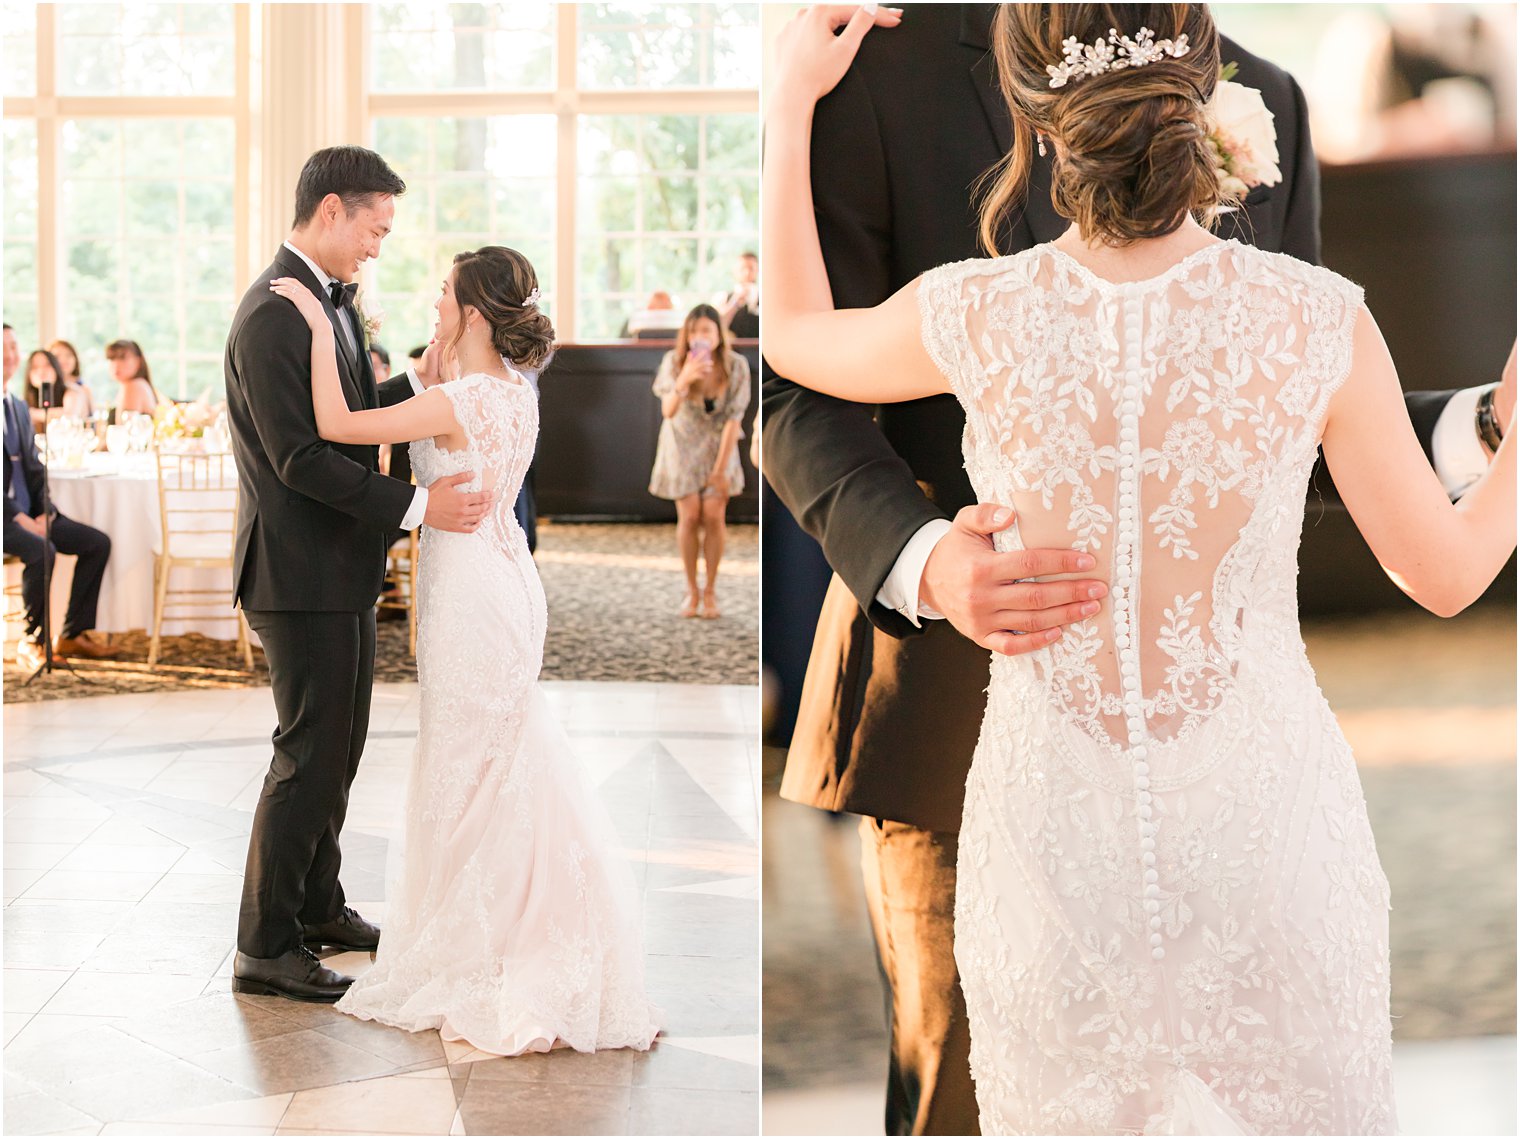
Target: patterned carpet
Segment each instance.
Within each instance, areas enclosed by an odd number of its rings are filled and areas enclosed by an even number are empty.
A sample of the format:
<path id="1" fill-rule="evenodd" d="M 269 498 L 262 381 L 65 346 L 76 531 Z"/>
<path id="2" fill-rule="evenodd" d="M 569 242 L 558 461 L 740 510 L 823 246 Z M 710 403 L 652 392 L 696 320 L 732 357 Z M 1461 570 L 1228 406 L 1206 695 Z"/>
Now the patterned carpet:
<path id="1" fill-rule="evenodd" d="M 684 589 L 673 524 L 543 524 L 537 558 L 549 605 L 549 625 L 542 678 L 549 680 L 631 681 L 747 685 L 757 683 L 758 635 L 758 528 L 754 525 L 731 525 L 719 580 L 720 620 L 682 619 L 677 614 Z M 121 660 L 98 664 L 78 662 L 78 678 L 65 671 L 22 684 L 28 674 L 15 667 L 15 642 L 5 644 L 4 701 L 10 703 L 125 692 L 268 685 L 262 654 L 255 649 L 255 671 L 243 672 L 233 644 L 194 635 L 166 638 L 158 668 L 147 669 L 147 633 L 135 632 L 111 637 L 127 653 Z M 376 681 L 406 681 L 415 677 L 404 620 L 379 624 Z"/>

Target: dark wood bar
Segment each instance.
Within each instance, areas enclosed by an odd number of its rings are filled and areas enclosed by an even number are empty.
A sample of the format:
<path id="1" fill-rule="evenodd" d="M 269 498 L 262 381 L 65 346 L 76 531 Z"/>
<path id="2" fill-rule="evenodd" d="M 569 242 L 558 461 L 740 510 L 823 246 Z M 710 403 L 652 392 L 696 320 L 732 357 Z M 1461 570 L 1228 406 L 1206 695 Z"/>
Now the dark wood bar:
<path id="1" fill-rule="evenodd" d="M 650 388 L 662 358 L 673 346 L 673 341 L 640 340 L 605 343 L 576 343 L 561 346 L 541 380 L 541 434 L 533 473 L 539 514 L 564 519 L 675 521 L 674 503 L 652 496 L 647 489 L 661 423 L 660 407 Z M 728 516 L 731 521 L 755 521 L 758 517 L 758 476 L 747 454 L 758 403 L 759 344 L 754 340 L 739 340 L 734 345 L 751 365 L 752 393 L 739 446 L 746 487 L 730 501 Z"/>
<path id="2" fill-rule="evenodd" d="M 1516 153 L 1506 152 L 1323 167 L 1323 264 L 1364 286 L 1367 305 L 1377 319 L 1406 390 L 1461 388 L 1497 380 L 1516 332 Z M 1300 597 L 1304 613 L 1362 611 L 1412 605 L 1381 570 L 1345 511 L 1319 507 L 1312 493 L 1301 554 Z M 1514 601 L 1516 586 L 1514 559 L 1485 596 Z"/>

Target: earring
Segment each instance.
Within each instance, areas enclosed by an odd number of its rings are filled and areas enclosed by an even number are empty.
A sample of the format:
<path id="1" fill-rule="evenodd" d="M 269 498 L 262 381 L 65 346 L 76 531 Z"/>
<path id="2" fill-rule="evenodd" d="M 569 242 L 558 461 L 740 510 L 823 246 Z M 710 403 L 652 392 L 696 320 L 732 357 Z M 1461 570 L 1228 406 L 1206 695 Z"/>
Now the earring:
<path id="1" fill-rule="evenodd" d="M 1042 157 L 1047 157 L 1047 149 L 1044 134 L 1037 132 L 1037 148 L 1038 154 Z"/>

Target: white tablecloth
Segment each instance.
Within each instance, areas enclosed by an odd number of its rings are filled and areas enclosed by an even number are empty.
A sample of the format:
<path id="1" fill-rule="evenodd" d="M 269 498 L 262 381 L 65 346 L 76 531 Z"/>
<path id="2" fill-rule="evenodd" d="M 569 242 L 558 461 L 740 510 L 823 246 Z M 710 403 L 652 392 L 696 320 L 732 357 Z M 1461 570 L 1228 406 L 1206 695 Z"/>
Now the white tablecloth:
<path id="1" fill-rule="evenodd" d="M 156 468 L 153 455 L 116 456 L 98 453 L 87 455 L 82 471 L 52 470 L 52 499 L 61 514 L 104 531 L 112 540 L 112 551 L 100 593 L 96 628 L 103 632 L 123 632 L 135 629 L 152 630 L 155 549 L 161 537 Z M 216 620 L 211 607 L 193 609 L 199 616 L 164 622 L 163 634 L 175 635 L 193 631 L 219 640 L 235 640 L 237 627 L 233 619 L 231 569 L 175 569 L 170 589 L 220 589 L 226 592 L 228 617 Z M 55 632 L 66 610 L 75 559 L 61 555 L 57 560 L 52 592 Z M 168 610 L 175 613 L 174 597 L 170 596 Z"/>

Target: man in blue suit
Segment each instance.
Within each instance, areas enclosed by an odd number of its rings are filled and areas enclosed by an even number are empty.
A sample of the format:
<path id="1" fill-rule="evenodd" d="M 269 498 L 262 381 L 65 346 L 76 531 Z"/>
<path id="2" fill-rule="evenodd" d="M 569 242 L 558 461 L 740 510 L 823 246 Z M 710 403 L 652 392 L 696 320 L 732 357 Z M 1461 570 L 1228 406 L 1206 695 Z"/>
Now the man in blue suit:
<path id="1" fill-rule="evenodd" d="M 44 654 L 40 642 L 44 596 L 44 563 L 50 574 L 57 551 L 77 556 L 69 604 L 54 650 L 59 656 L 101 659 L 117 657 L 120 651 L 91 638 L 102 580 L 110 554 L 110 539 L 105 533 L 51 511 L 51 545 L 44 538 L 43 504 L 44 474 L 35 448 L 34 431 L 27 406 L 7 392 L 4 397 L 4 553 L 19 556 L 23 562 L 22 589 L 28 635 L 19 646 L 17 662 L 24 667 L 38 667 Z M 20 360 L 13 327 L 3 325 L 3 380 L 7 388 Z"/>

